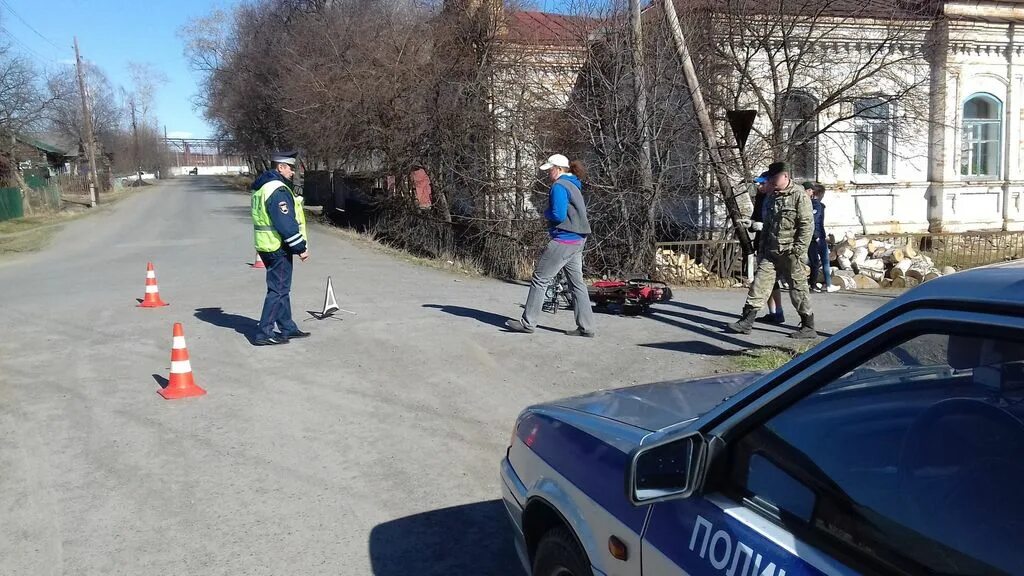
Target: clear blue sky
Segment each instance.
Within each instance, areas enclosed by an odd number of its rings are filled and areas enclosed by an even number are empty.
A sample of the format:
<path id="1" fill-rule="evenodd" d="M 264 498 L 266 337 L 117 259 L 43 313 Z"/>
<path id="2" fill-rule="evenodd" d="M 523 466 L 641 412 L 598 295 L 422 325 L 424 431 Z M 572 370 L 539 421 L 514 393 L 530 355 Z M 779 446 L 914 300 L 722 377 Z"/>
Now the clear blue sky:
<path id="1" fill-rule="evenodd" d="M 156 97 L 156 114 L 170 135 L 210 136 L 211 129 L 192 105 L 192 97 L 197 91 L 197 77 L 189 68 L 183 53 L 183 43 L 176 33 L 184 24 L 210 13 L 214 8 L 232 4 L 229 0 L 0 0 L 0 35 L 10 40 L 16 50 L 32 58 L 41 66 L 52 68 L 73 62 L 73 36 L 77 35 L 83 57 L 102 68 L 114 85 L 130 89 L 129 62 L 149 62 L 168 77 L 168 83 L 161 87 Z M 24 19 L 39 35 L 23 23 L 14 13 Z"/>
<path id="2" fill-rule="evenodd" d="M 214 9 L 235 4 L 238 0 L 0 0 L 0 35 L 10 40 L 16 50 L 34 59 L 41 67 L 52 68 L 73 63 L 73 37 L 77 35 L 83 57 L 102 68 L 114 85 L 131 89 L 128 62 L 148 62 L 163 72 L 169 81 L 159 89 L 156 99 L 156 115 L 171 137 L 209 137 L 213 129 L 203 120 L 201 112 L 193 109 L 192 100 L 197 91 L 197 76 L 190 70 L 183 53 L 183 42 L 178 36 L 179 29 L 188 22 L 211 13 Z M 534 0 L 541 10 L 562 11 L 570 0 Z"/>

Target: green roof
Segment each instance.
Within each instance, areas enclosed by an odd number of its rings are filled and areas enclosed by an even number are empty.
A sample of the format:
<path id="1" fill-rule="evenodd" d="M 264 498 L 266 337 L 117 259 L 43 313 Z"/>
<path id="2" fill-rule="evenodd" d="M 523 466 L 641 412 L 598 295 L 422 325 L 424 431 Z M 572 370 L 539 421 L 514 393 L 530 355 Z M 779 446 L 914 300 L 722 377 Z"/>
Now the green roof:
<path id="1" fill-rule="evenodd" d="M 67 156 L 69 155 L 67 151 L 59 148 L 55 145 L 47 143 L 25 135 L 17 135 L 16 139 L 35 148 L 49 153 Z"/>

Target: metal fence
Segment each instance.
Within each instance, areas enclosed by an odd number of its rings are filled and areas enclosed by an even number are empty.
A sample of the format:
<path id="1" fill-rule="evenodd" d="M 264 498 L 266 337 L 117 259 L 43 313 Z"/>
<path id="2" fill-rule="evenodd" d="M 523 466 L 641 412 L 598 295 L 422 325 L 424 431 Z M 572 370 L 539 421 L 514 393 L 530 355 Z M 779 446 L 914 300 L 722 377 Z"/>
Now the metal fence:
<path id="1" fill-rule="evenodd" d="M 918 253 L 928 256 L 939 269 L 948 266 L 960 270 L 1024 257 L 1024 232 L 991 231 L 987 232 L 879 234 L 865 236 L 877 242 L 886 242 L 897 248 L 913 247 Z M 655 276 L 664 281 L 679 284 L 702 285 L 727 285 L 742 277 L 744 272 L 741 246 L 734 240 L 695 240 L 689 241 L 655 243 Z"/>
<path id="2" fill-rule="evenodd" d="M 733 279 L 742 275 L 743 266 L 742 249 L 737 240 L 695 240 L 687 241 L 655 243 L 655 275 L 657 279 L 676 284 L 720 285 L 732 284 Z"/>
<path id="3" fill-rule="evenodd" d="M 987 232 L 895 234 L 887 235 L 871 235 L 867 237 L 878 242 L 888 242 L 899 249 L 910 245 L 923 255 L 929 256 L 938 268 L 950 266 L 958 270 L 1024 257 L 1024 232 L 991 231 Z"/>
<path id="4" fill-rule="evenodd" d="M 23 208 L 20 188 L 0 188 L 0 221 L 23 217 Z"/>

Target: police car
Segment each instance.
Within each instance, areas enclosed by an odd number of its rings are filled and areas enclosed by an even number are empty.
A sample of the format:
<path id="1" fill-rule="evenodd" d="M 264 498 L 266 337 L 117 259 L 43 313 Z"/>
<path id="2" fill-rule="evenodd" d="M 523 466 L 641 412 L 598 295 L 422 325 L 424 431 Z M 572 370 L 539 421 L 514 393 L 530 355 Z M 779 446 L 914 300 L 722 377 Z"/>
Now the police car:
<path id="1" fill-rule="evenodd" d="M 648 575 L 797 576 L 807 574 L 1024 574 L 1024 265 L 1013 263 L 964 272 L 931 281 L 891 302 L 772 373 L 662 383 L 601 392 L 528 408 L 518 417 L 510 446 L 501 467 L 503 497 L 524 567 L 535 576 Z"/>

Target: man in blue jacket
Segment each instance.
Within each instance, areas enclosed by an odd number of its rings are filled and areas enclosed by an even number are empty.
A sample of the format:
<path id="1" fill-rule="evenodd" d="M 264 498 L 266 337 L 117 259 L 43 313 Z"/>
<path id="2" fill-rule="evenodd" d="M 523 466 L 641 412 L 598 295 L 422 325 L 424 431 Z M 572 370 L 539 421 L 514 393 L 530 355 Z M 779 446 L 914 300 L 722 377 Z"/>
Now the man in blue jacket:
<path id="1" fill-rule="evenodd" d="M 549 208 L 544 212 L 549 224 L 549 235 L 551 239 L 536 264 L 526 304 L 521 319 L 509 319 L 505 327 L 514 332 L 532 333 L 536 329 L 538 316 L 541 312 L 548 285 L 561 269 L 565 269 L 566 277 L 574 296 L 574 311 L 577 328 L 567 332 L 568 335 L 594 337 L 593 314 L 582 270 L 584 248 L 587 237 L 591 232 L 586 207 L 581 191 L 584 168 L 578 160 L 570 163 L 566 155 L 554 154 L 539 169 L 547 172 L 551 183 Z"/>
<path id="2" fill-rule="evenodd" d="M 266 268 L 267 292 L 259 325 L 259 333 L 252 342 L 257 346 L 284 344 L 290 339 L 308 337 L 310 333 L 301 331 L 292 319 L 290 297 L 294 254 L 304 261 L 308 259 L 308 255 L 304 216 L 300 202 L 296 200 L 292 187 L 296 159 L 294 154 L 282 153 L 273 155 L 271 160 L 274 168 L 263 173 L 251 185 L 251 202 L 255 247 Z M 274 331 L 275 323 L 280 330 L 279 334 Z"/>

